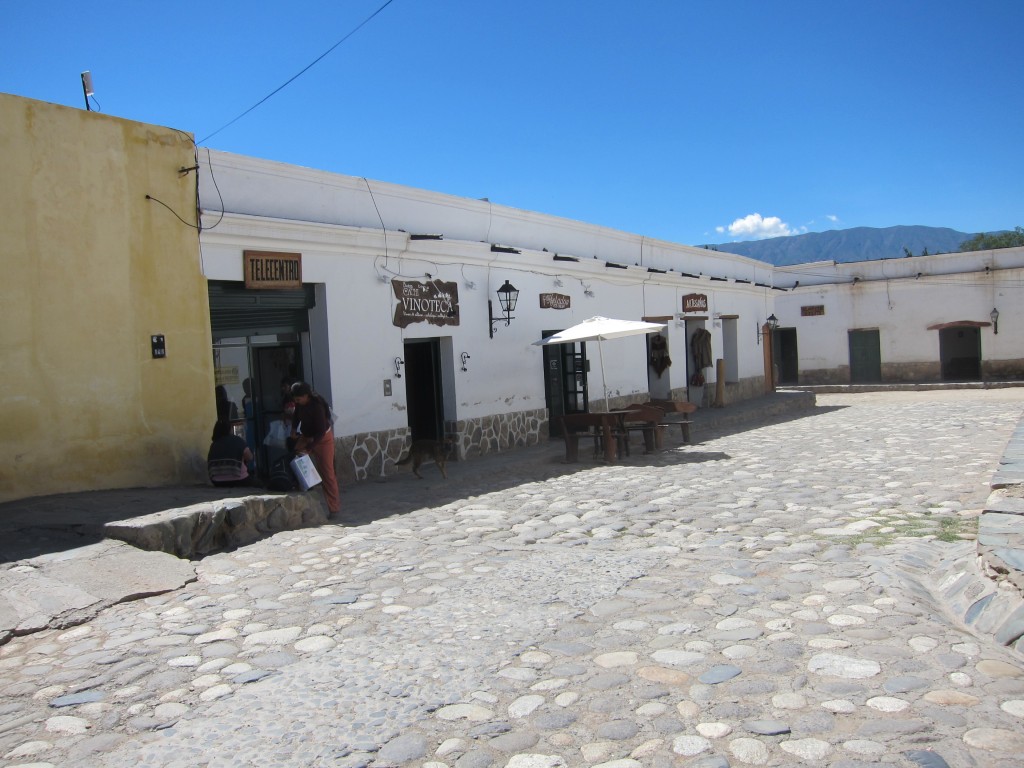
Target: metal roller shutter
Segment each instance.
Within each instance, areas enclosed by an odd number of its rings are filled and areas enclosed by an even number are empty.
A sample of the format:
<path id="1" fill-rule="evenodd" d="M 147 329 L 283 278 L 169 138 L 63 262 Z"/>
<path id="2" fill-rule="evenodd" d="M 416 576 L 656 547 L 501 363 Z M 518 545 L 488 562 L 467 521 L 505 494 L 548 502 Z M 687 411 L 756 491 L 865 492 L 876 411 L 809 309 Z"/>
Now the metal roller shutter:
<path id="1" fill-rule="evenodd" d="M 222 281 L 210 281 L 208 285 L 212 332 L 214 339 L 230 337 L 287 333 L 298 333 L 308 331 L 308 310 L 315 306 L 314 285 L 303 285 L 300 289 L 282 290 L 247 290 L 242 283 Z"/>

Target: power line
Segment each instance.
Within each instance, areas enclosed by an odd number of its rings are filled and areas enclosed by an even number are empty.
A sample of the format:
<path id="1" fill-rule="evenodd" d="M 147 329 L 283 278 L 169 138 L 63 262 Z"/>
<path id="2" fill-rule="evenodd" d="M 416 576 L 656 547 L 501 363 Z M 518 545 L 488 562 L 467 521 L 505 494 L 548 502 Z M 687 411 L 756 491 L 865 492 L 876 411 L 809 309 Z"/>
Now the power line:
<path id="1" fill-rule="evenodd" d="M 387 0 L 381 6 L 352 30 L 304 68 L 259 101 L 217 130 L 200 140 L 197 144 L 202 144 L 230 126 L 254 110 L 293 82 L 323 59 L 351 37 L 385 9 L 394 0 Z"/>

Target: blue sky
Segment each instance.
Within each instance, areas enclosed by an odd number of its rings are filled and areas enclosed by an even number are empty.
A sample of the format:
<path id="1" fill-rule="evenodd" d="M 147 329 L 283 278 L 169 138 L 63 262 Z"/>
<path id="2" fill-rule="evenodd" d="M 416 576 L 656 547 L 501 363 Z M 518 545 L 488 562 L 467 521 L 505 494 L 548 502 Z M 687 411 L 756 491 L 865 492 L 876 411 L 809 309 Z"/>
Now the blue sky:
<path id="1" fill-rule="evenodd" d="M 0 52 L 0 91 L 84 109 L 80 72 L 91 70 L 97 107 L 106 114 L 191 131 L 201 146 L 433 190 L 558 215 L 681 243 L 705 244 L 858 226 L 931 225 L 975 232 L 1024 226 L 1024 106 L 1019 94 L 1024 75 L 1024 3 L 1020 0 L 808 0 L 577 2 L 553 0 L 393 0 L 357 32 L 281 91 L 234 124 L 224 127 L 327 51 L 383 6 L 387 0 L 156 2 L 4 2 Z"/>

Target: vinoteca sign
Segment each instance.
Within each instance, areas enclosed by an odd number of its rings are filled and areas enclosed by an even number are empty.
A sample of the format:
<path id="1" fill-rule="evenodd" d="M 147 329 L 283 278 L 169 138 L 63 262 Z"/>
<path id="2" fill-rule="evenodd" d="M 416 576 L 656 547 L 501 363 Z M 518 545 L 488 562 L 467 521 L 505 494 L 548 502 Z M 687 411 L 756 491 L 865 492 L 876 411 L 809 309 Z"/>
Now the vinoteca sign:
<path id="1" fill-rule="evenodd" d="M 413 323 L 422 322 L 440 326 L 450 325 L 459 326 L 459 308 L 457 283 L 438 280 L 427 282 L 419 282 L 392 280 L 391 284 L 397 301 L 393 322 L 395 326 L 404 328 Z"/>

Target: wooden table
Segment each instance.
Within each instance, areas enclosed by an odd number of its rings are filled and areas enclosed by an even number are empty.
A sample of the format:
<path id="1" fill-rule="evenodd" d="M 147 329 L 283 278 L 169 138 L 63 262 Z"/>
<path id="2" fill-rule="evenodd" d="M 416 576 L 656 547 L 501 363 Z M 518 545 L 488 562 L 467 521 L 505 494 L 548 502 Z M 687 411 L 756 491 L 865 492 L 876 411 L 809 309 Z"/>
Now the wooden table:
<path id="1" fill-rule="evenodd" d="M 613 411 L 609 412 L 567 414 L 562 416 L 563 435 L 566 443 L 566 462 L 578 462 L 578 442 L 580 437 L 589 434 L 591 429 L 599 430 L 604 444 L 604 459 L 609 462 L 614 462 L 617 457 L 617 436 L 624 434 L 624 418 L 630 415 L 631 411 Z"/>
<path id="2" fill-rule="evenodd" d="M 660 408 L 666 412 L 691 413 L 695 412 L 699 409 L 696 404 L 685 401 L 661 400 L 653 399 L 647 404 Z"/>

